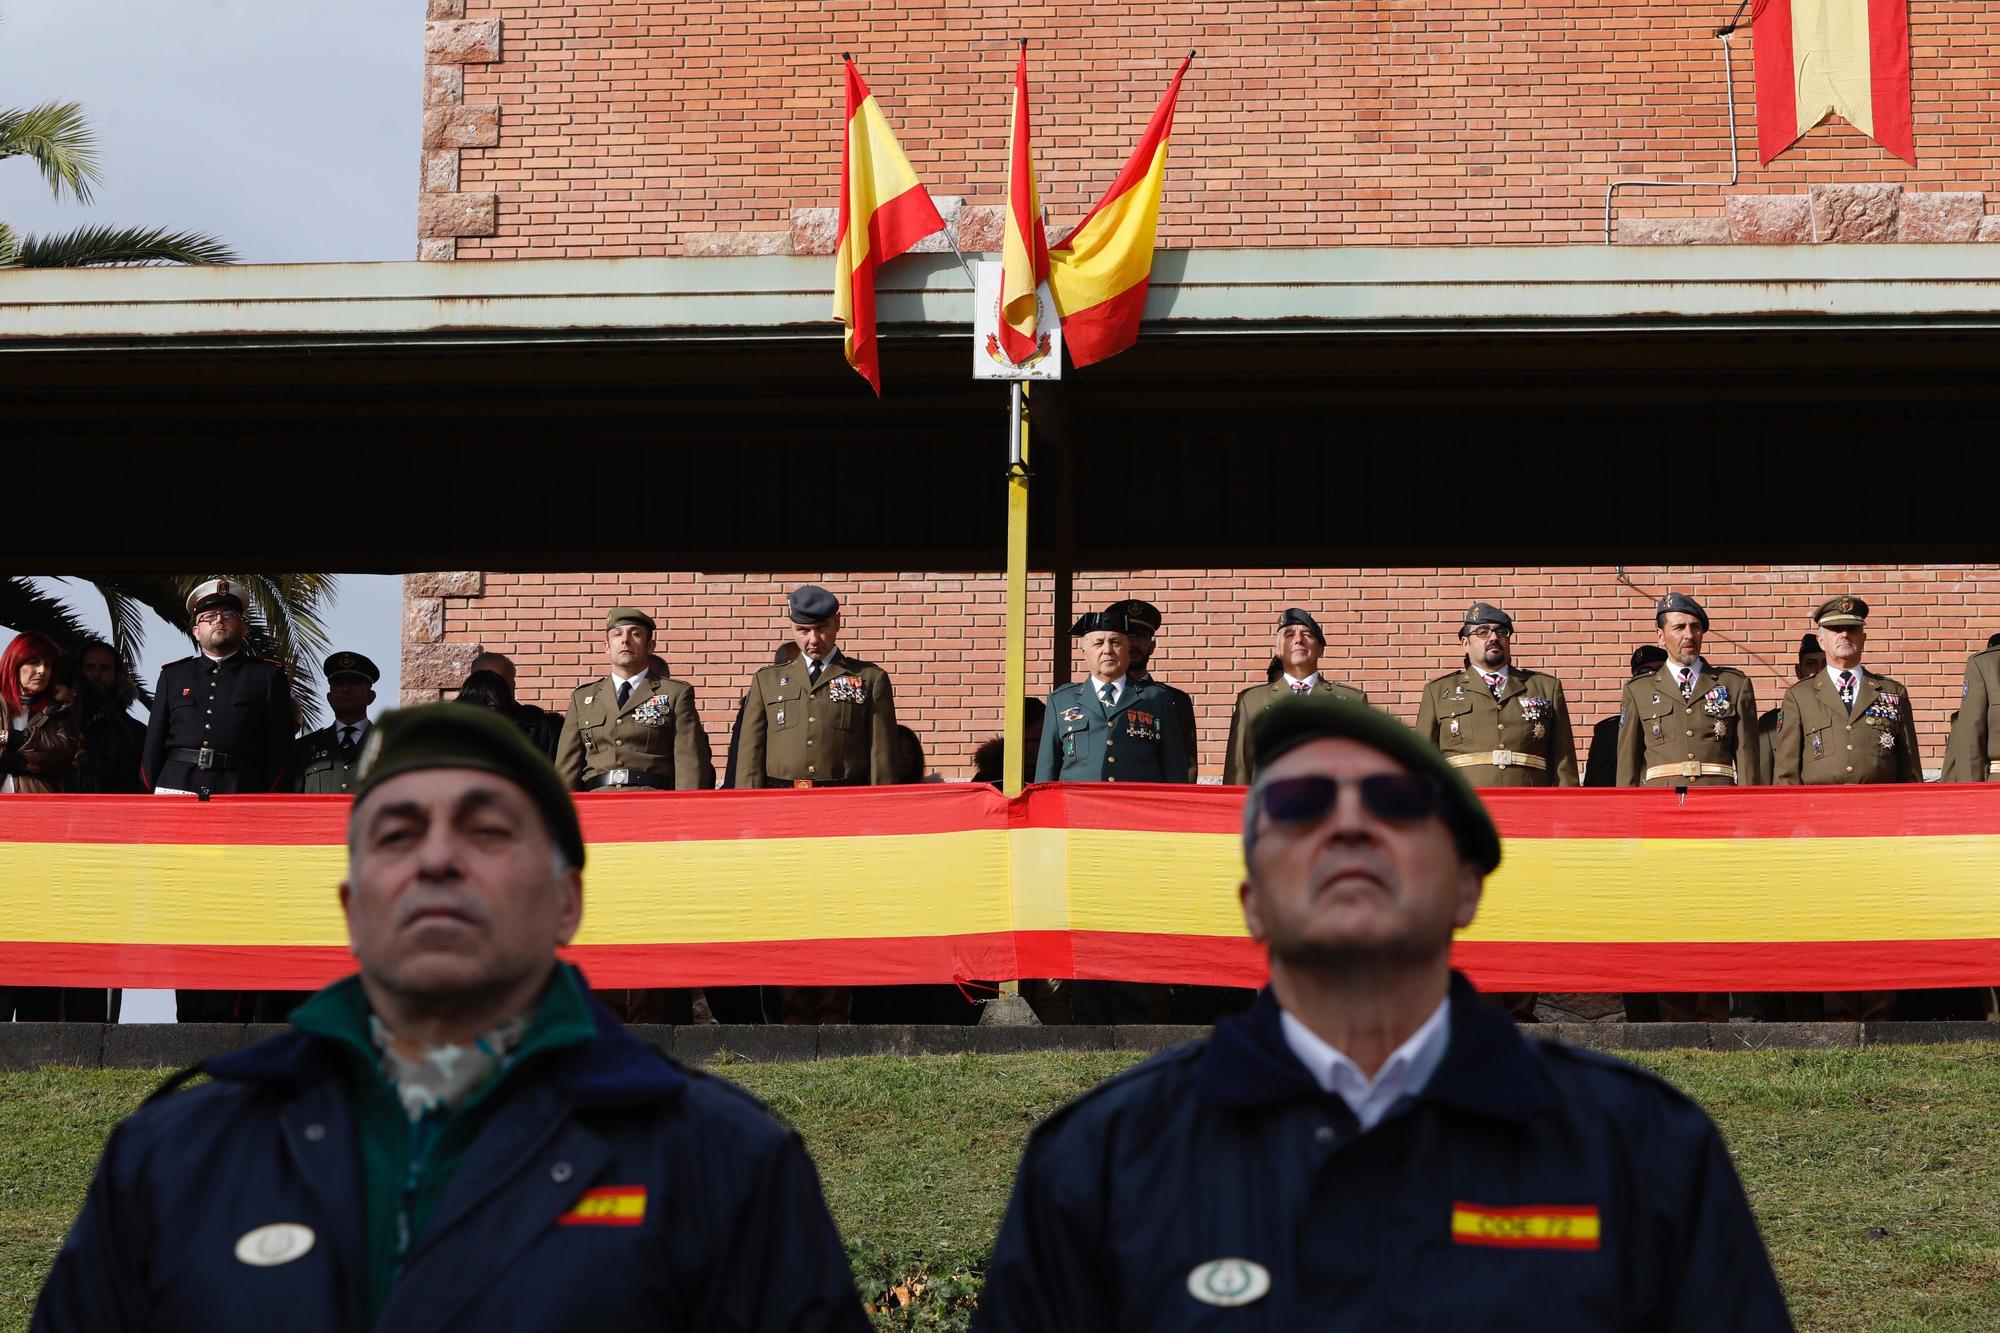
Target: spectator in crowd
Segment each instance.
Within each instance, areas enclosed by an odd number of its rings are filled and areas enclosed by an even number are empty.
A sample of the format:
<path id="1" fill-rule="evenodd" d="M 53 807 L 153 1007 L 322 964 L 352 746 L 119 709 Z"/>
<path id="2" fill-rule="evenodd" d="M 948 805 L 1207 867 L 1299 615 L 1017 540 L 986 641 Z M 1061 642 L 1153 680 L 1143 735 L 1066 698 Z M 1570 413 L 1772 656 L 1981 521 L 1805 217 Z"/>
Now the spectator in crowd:
<path id="1" fill-rule="evenodd" d="M 1759 719 L 1760 743 L 1760 771 L 1770 783 L 1776 783 L 1774 740 L 1779 728 L 1782 712 L 1782 705 L 1764 712 Z M 1825 670 L 1826 659 L 1816 634 L 1808 633 L 1802 637 L 1795 662 L 1795 683 L 1810 680 Z"/>
<path id="2" fill-rule="evenodd" d="M 972 1326 L 981 1333 L 1091 1333 L 1106 1329 L 1612 1329 L 1789 1331 L 1784 1299 L 1723 1138 L 1699 1106 L 1659 1078 L 1587 1049 L 1523 1039 L 1450 966 L 1453 935 L 1472 924 L 1502 843 L 1478 796 L 1433 746 L 1375 709 L 1318 695 L 1282 700 L 1257 721 L 1260 770 L 1244 806 L 1242 907 L 1248 934 L 1269 953 L 1270 983 L 1247 1014 L 1108 1082 L 1041 1121 L 1030 1135 Z"/>
<path id="3" fill-rule="evenodd" d="M 64 702 L 57 691 L 58 680 L 65 667 L 65 656 L 51 640 L 38 633 L 24 633 L 14 638 L 0 654 L 0 793 L 51 793 L 59 791 L 82 752 L 82 727 L 75 702 Z"/>
<path id="4" fill-rule="evenodd" d="M 511 721 L 516 721 L 514 714 L 514 695 L 510 683 L 498 672 L 484 669 L 471 672 L 461 684 L 455 696 L 455 702 L 484 708 L 497 713 Z"/>
<path id="5" fill-rule="evenodd" d="M 1153 604 L 1136 598 L 1114 603 L 1111 609 L 1124 612 L 1128 630 L 1131 678 L 1135 686 L 1158 685 L 1168 696 L 1181 731 L 1186 754 L 1189 784 L 1198 782 L 1197 727 L 1193 700 L 1187 693 L 1158 679 L 1149 672 L 1155 654 L 1157 632 L 1163 625 L 1161 614 Z"/>
<path id="6" fill-rule="evenodd" d="M 349 794 L 358 783 L 357 769 L 361 747 L 371 725 L 367 710 L 377 697 L 374 688 L 381 674 L 372 660 L 357 652 L 339 651 L 324 659 L 322 671 L 327 687 L 325 697 L 333 714 L 334 723 L 299 738 L 287 771 L 290 791 L 317 794 Z"/>
<path id="7" fill-rule="evenodd" d="M 338 894 L 359 972 L 322 991 L 294 1015 L 291 1032 L 185 1070 L 116 1129 L 39 1297 L 32 1326 L 48 1330 L 217 1329 L 504 1329 L 513 1332 L 653 1328 L 864 1333 L 868 1327 L 841 1244 L 801 1141 L 737 1088 L 669 1060 L 622 1028 L 557 951 L 575 937 L 583 912 L 584 839 L 568 788 L 510 723 L 479 709 L 436 704 L 386 714 L 350 813 L 349 864 Z"/>
<path id="8" fill-rule="evenodd" d="M 1245 785 L 1254 779 L 1255 761 L 1252 739 L 1254 718 L 1278 700 L 1296 694 L 1321 693 L 1366 703 L 1365 691 L 1327 678 L 1319 668 L 1327 643 L 1318 621 L 1306 610 L 1294 607 L 1283 610 L 1277 630 L 1279 674 L 1263 686 L 1254 686 L 1240 693 L 1231 719 L 1223 780 L 1225 785 Z"/>
<path id="9" fill-rule="evenodd" d="M 895 783 L 903 785 L 943 782 L 941 777 L 928 771 L 923 744 L 915 729 L 899 723 L 894 734 L 895 762 Z"/>
<path id="10" fill-rule="evenodd" d="M 995 736 L 980 745 L 975 752 L 973 782 L 989 782 L 997 787 L 1003 783 L 1005 766 L 1005 736 Z M 1024 778 L 1033 780 L 1033 760 L 1039 753 L 1047 706 L 1041 699 L 1031 697 L 1024 700 L 1024 751 L 1029 757 L 1024 770 Z"/>
<path id="11" fill-rule="evenodd" d="M 480 653 L 469 665 L 468 675 L 491 671 L 504 679 L 510 703 L 507 714 L 544 755 L 553 761 L 563 718 L 534 705 L 518 701 L 516 668 L 512 659 L 504 654 L 489 651 Z"/>
<path id="12" fill-rule="evenodd" d="M 1616 785 L 1617 747 L 1621 714 L 1613 713 L 1594 725 L 1581 785 L 1588 787 L 1612 787 Z M 1655 643 L 1637 648 L 1631 656 L 1628 679 L 1640 677 L 1651 673 L 1668 660 L 1667 652 Z"/>
<path id="13" fill-rule="evenodd" d="M 86 643 L 79 656 L 81 682 L 77 698 L 84 754 L 68 773 L 65 791 L 100 794 L 132 794 L 146 792 L 140 765 L 146 726 L 130 714 L 136 693 L 113 645 L 96 640 Z"/>

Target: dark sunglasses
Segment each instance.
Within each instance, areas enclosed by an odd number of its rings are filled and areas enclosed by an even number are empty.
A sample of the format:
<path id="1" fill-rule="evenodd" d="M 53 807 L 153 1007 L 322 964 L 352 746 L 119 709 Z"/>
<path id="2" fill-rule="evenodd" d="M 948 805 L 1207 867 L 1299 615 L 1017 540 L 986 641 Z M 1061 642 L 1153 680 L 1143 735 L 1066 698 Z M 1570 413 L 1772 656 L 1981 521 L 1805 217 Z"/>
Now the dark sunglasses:
<path id="1" fill-rule="evenodd" d="M 1394 824 L 1421 821 L 1437 812 L 1441 795 L 1435 782 L 1426 775 L 1406 773 L 1374 774 L 1357 780 L 1363 808 L 1374 818 Z M 1269 781 L 1262 789 L 1262 811 L 1278 824 L 1305 824 L 1321 820 L 1334 809 L 1343 780 L 1327 776 L 1309 775 Z"/>

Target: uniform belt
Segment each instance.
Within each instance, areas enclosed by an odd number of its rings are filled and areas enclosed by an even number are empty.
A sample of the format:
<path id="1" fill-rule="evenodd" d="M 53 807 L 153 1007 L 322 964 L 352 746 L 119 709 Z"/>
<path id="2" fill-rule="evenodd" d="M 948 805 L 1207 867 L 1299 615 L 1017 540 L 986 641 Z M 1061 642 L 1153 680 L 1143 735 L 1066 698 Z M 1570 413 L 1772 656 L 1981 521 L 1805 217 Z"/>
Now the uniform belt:
<path id="1" fill-rule="evenodd" d="M 1994 774 L 2000 774 L 2000 760 L 1995 760 L 1990 762 L 1988 772 Z"/>
<path id="2" fill-rule="evenodd" d="M 606 771 L 584 780 L 582 785 L 584 790 L 635 788 L 671 790 L 673 784 L 643 770 L 619 768 Z"/>
<path id="3" fill-rule="evenodd" d="M 167 760 L 190 763 L 201 771 L 224 771 L 237 767 L 237 762 L 234 756 L 204 746 L 197 748 L 174 747 L 166 750 Z"/>
<path id="4" fill-rule="evenodd" d="M 1454 767 L 1490 766 L 1498 768 L 1521 767 L 1539 770 L 1547 769 L 1547 760 L 1543 757 L 1509 750 L 1500 749 L 1490 751 L 1448 756 L 1447 762 Z"/>
<path id="5" fill-rule="evenodd" d="M 1719 776 L 1735 779 L 1737 772 L 1736 766 L 1728 763 L 1682 761 L 1682 762 L 1650 766 L 1644 770 L 1644 781 L 1650 781 L 1665 777 L 1678 777 L 1691 779 L 1700 777 Z"/>
<path id="6" fill-rule="evenodd" d="M 767 789 L 799 789 L 833 787 L 853 787 L 867 784 L 857 779 L 787 779 L 777 778 L 766 775 L 763 786 Z"/>

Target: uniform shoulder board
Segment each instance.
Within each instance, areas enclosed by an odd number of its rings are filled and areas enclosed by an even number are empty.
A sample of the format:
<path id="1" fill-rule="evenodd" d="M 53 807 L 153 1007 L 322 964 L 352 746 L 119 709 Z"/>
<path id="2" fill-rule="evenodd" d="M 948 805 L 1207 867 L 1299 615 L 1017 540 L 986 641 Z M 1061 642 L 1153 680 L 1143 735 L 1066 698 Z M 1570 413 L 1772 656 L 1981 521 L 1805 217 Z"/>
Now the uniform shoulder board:
<path id="1" fill-rule="evenodd" d="M 180 659 L 176 659 L 165 664 L 162 669 L 163 670 L 189 663 L 195 660 L 194 656 L 190 655 Z"/>
<path id="2" fill-rule="evenodd" d="M 1972 655 L 1974 661 L 1983 658 L 1988 659 L 1993 659 L 2000 656 L 2000 645 L 1995 647 L 1986 649 Z"/>
<path id="3" fill-rule="evenodd" d="M 1452 681 L 1463 675 L 1463 668 L 1450 671 L 1433 678 L 1428 684 L 1432 685 L 1441 685 Z"/>

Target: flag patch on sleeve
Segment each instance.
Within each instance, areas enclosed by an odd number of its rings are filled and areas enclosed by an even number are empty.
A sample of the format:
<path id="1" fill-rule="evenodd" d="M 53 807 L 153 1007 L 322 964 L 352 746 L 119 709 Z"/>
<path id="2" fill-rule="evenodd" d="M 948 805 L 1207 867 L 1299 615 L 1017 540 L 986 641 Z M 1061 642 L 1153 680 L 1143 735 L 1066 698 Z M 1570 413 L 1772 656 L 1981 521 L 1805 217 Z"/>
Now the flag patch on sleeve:
<path id="1" fill-rule="evenodd" d="M 643 1223 L 646 1209 L 647 1187 L 635 1185 L 600 1187 L 587 1190 L 571 1209 L 558 1218 L 558 1226 L 637 1226 Z"/>
<path id="2" fill-rule="evenodd" d="M 1455 1244 L 1499 1247 L 1595 1250 L 1600 1246 L 1600 1214 L 1596 1206 L 1538 1205 L 1515 1207 L 1493 1207 L 1456 1201 L 1452 1206 L 1451 1229 Z"/>

